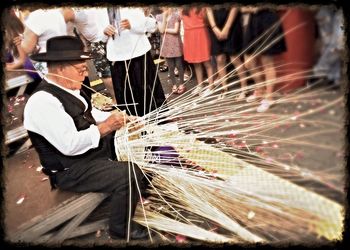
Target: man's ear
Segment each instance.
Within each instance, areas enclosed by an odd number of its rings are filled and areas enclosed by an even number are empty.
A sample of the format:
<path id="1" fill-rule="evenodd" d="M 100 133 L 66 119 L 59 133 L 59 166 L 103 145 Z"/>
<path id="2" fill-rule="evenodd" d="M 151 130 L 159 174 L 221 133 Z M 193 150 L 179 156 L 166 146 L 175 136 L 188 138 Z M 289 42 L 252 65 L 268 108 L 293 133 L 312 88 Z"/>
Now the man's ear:
<path id="1" fill-rule="evenodd" d="M 66 71 L 67 65 L 63 64 L 61 66 L 60 64 L 57 68 L 58 73 L 64 73 Z"/>

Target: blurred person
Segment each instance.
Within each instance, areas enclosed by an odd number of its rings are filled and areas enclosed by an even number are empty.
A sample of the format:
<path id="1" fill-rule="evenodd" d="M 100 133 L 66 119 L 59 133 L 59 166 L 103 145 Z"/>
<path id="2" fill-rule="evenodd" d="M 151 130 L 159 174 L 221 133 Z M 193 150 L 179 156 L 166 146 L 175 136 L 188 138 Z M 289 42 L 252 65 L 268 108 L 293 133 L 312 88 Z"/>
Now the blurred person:
<path id="1" fill-rule="evenodd" d="M 4 44 L 5 44 L 3 52 L 4 52 L 3 59 L 6 64 L 5 69 L 9 71 L 21 69 L 33 79 L 34 84 L 30 84 L 33 85 L 27 89 L 29 92 L 34 89 L 41 78 L 37 73 L 33 72 L 35 69 L 31 61 L 23 49 L 22 50 L 21 44 L 23 39 L 24 25 L 20 19 L 17 16 L 14 8 L 9 8 L 4 10 L 3 14 L 2 21 L 4 25 Z"/>
<path id="2" fill-rule="evenodd" d="M 319 38 L 321 42 L 320 55 L 316 63 L 313 68 L 314 75 L 324 75 L 331 85 L 335 87 L 339 87 L 342 79 L 342 54 L 344 51 L 344 26 L 343 15 L 340 9 L 332 8 L 328 6 L 321 6 L 317 12 L 315 16 L 319 32 Z"/>
<path id="3" fill-rule="evenodd" d="M 181 10 L 181 16 L 183 21 L 184 35 L 183 47 L 184 45 L 184 60 L 194 65 L 197 82 L 197 87 L 191 92 L 194 94 L 201 94 L 204 87 L 204 74 L 203 70 L 202 65 L 204 65 L 208 78 L 209 86 L 208 90 L 214 88 L 213 81 L 213 69 L 210 61 L 211 57 L 210 52 L 210 41 L 206 21 L 206 9 L 204 8 L 186 6 Z"/>
<path id="4" fill-rule="evenodd" d="M 137 188 L 136 181 L 141 192 L 145 189 L 142 185 L 142 173 L 136 165 L 130 166 L 130 163 L 115 161 L 115 151 L 112 142 L 114 132 L 136 117 L 127 116 L 124 112 L 104 112 L 92 107 L 90 99 L 82 88 L 82 83 L 88 71 L 86 60 L 91 59 L 88 52 L 84 52 L 84 46 L 79 38 L 71 36 L 58 36 L 47 40 L 45 51 L 31 56 L 32 60 L 48 62 L 48 73 L 35 93 L 29 98 L 24 110 L 24 126 L 28 131 L 29 136 L 38 155 L 45 174 L 49 176 L 51 187 L 76 193 L 99 192 L 111 194 L 111 204 L 109 220 L 109 234 L 114 239 L 125 239 L 127 234 L 129 216 L 133 216 L 140 194 Z M 131 223 L 130 239 L 141 239 L 149 236 L 146 229 L 135 223 Z"/>
<path id="5" fill-rule="evenodd" d="M 104 34 L 108 36 L 107 45 L 107 57 L 111 64 L 111 71 L 114 90 L 118 104 L 126 104 L 128 114 L 142 116 L 162 106 L 165 102 L 164 92 L 161 85 L 151 53 L 151 45 L 145 33 L 147 32 L 154 32 L 157 28 L 156 20 L 151 17 L 146 17 L 142 8 L 114 7 L 110 7 L 108 14 L 110 23 L 104 30 Z"/>
<path id="6" fill-rule="evenodd" d="M 173 85 L 172 88 L 172 93 L 179 94 L 184 93 L 186 89 L 184 85 L 184 69 L 182 60 L 183 51 L 183 47 L 181 38 L 180 33 L 180 27 L 181 19 L 178 13 L 173 8 L 167 7 L 162 8 L 163 13 L 156 16 L 157 21 L 159 30 L 162 35 L 162 42 L 161 46 L 160 55 L 166 59 L 169 70 L 170 79 Z M 179 86 L 177 86 L 175 75 L 175 65 L 178 72 L 179 80 Z"/>
<path id="7" fill-rule="evenodd" d="M 77 30 L 82 36 L 85 41 L 88 50 L 91 51 L 92 60 L 93 62 L 99 77 L 101 77 L 105 86 L 113 99 L 113 103 L 116 103 L 116 101 L 111 75 L 110 65 L 108 60 L 106 56 L 106 47 L 107 37 L 103 33 L 104 28 L 108 25 L 109 21 L 108 20 L 107 8 L 74 8 L 74 19 L 72 24 L 76 27 Z"/>
<path id="8" fill-rule="evenodd" d="M 248 69 L 254 80 L 255 84 L 261 84 L 265 81 L 265 87 L 261 86 L 255 88 L 254 93 L 245 100 L 248 102 L 252 102 L 258 99 L 262 99 L 257 109 L 257 112 L 266 112 L 273 103 L 273 89 L 277 76 L 274 61 L 274 56 L 282 53 L 287 50 L 285 41 L 283 28 L 278 15 L 276 11 L 270 8 L 252 7 L 241 7 L 242 12 L 247 13 L 249 18 L 244 34 L 243 43 L 245 50 L 244 59 L 246 68 Z"/>
<path id="9" fill-rule="evenodd" d="M 241 14 L 238 8 L 234 7 L 229 8 L 225 4 L 217 8 L 207 8 L 207 13 L 209 25 L 210 27 L 209 32 L 211 40 L 211 55 L 215 58 L 218 72 L 218 76 L 224 89 L 223 94 L 227 92 L 226 79 L 222 79 L 226 76 L 226 56 L 228 55 L 238 74 L 239 80 L 242 90 L 240 94 L 237 98 L 238 101 L 244 100 L 246 95 L 244 90 L 247 86 L 246 73 L 242 61 L 239 56 L 239 54 L 242 50 L 242 32 L 243 34 L 242 25 Z"/>
<path id="10" fill-rule="evenodd" d="M 71 11 L 66 11 L 66 14 L 64 16 L 64 9 L 58 8 L 52 9 L 37 9 L 29 13 L 29 14 L 25 22 L 25 28 L 21 45 L 25 53 L 28 55 L 39 53 L 42 53 L 46 51 L 46 41 L 51 38 L 57 36 L 67 35 L 67 29 L 66 22 L 74 18 L 74 13 Z M 47 73 L 47 67 L 45 62 L 33 62 L 35 68 L 38 72 L 42 76 Z"/>
<path id="11" fill-rule="evenodd" d="M 1 58 L 5 58 L 6 70 L 9 70 L 23 68 L 27 57 L 21 46 L 23 31 L 24 33 L 24 26 L 20 19 L 16 16 L 14 8 L 9 8 L 4 10 L 2 18 L 2 22 L 4 25 L 4 37 L 5 49 L 4 51 L 5 55 Z"/>

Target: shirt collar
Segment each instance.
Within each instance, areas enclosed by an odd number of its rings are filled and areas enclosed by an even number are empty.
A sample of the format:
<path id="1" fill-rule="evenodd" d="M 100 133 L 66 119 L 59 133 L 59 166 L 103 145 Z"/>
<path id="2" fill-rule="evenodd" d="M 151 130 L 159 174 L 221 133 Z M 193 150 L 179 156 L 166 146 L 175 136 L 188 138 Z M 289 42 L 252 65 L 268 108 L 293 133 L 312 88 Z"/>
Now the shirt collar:
<path id="1" fill-rule="evenodd" d="M 44 78 L 47 82 L 56 86 L 76 96 L 76 95 L 80 95 L 80 90 L 72 90 L 64 87 L 56 83 L 50 79 L 49 79 L 45 77 Z"/>

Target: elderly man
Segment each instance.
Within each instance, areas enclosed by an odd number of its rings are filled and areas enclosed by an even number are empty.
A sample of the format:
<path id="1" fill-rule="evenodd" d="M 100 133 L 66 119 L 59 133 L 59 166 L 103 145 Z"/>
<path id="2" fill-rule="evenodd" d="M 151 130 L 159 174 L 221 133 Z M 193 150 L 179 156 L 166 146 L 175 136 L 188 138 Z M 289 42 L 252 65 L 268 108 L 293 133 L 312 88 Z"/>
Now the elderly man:
<path id="1" fill-rule="evenodd" d="M 140 194 L 137 189 L 136 182 L 141 186 L 142 173 L 138 167 L 126 162 L 113 161 L 113 146 L 111 132 L 121 128 L 127 122 L 135 118 L 122 112 L 114 113 L 103 112 L 93 108 L 82 87 L 82 82 L 87 74 L 86 60 L 91 58 L 83 49 L 83 44 L 78 38 L 70 36 L 61 36 L 48 39 L 46 52 L 32 55 L 31 59 L 42 62 L 47 62 L 49 72 L 35 92 L 29 99 L 24 109 L 24 125 L 39 156 L 45 174 L 49 175 L 52 187 L 74 192 L 98 192 L 111 193 L 111 212 L 109 224 L 109 230 L 112 238 L 125 238 L 127 234 L 128 218 L 133 215 Z M 130 233 L 131 239 L 139 239 L 147 237 L 147 230 L 136 224 L 132 224 Z"/>

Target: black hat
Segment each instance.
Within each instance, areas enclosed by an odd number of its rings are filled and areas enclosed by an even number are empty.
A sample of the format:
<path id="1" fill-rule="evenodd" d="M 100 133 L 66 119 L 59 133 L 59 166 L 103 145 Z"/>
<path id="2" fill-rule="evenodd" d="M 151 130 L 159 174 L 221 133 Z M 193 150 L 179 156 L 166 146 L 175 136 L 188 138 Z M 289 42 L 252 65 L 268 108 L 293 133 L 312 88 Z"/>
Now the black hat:
<path id="1" fill-rule="evenodd" d="M 67 61 L 86 60 L 92 58 L 88 52 L 84 52 L 84 46 L 82 42 L 79 38 L 72 36 L 56 36 L 58 37 L 53 37 L 47 40 L 46 46 L 47 50 L 46 52 L 32 55 L 29 57 L 33 60 L 41 62 L 56 61 Z"/>

